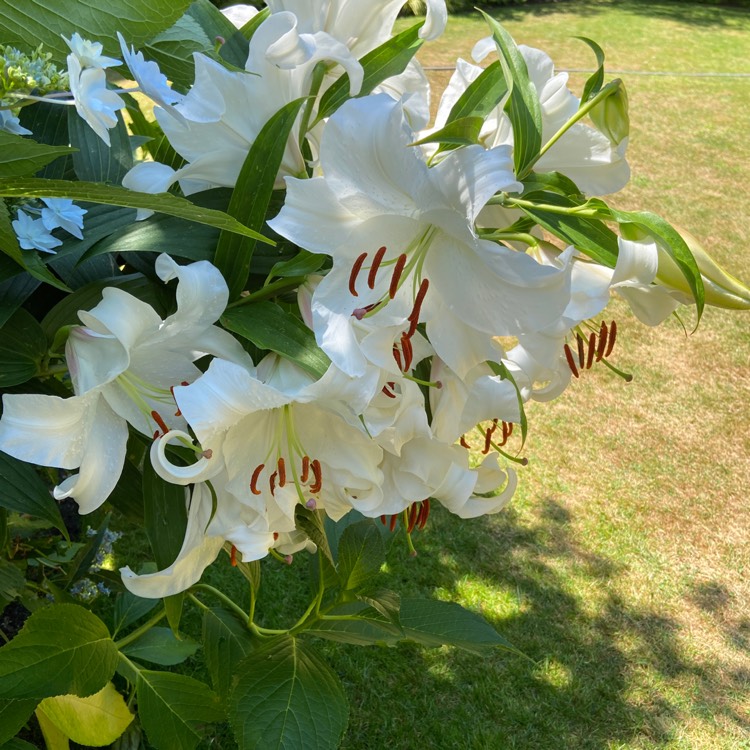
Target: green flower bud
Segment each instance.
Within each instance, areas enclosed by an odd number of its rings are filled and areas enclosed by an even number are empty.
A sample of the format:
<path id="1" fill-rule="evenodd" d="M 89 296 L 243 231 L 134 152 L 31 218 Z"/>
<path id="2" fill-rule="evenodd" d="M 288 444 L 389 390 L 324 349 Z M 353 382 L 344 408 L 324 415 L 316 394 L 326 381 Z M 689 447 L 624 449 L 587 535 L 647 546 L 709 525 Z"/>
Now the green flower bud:
<path id="1" fill-rule="evenodd" d="M 607 96 L 595 107 L 591 111 L 589 115 L 597 129 L 605 135 L 615 146 L 620 144 L 629 134 L 630 124 L 628 110 L 628 100 L 623 81 L 616 79 L 609 84 L 607 88 L 611 87 L 611 93 Z"/>
<path id="2" fill-rule="evenodd" d="M 727 309 L 750 309 L 750 288 L 728 273 L 707 253 L 694 236 L 684 230 L 678 230 L 692 252 L 702 276 L 705 292 L 705 304 Z M 660 248 L 657 274 L 655 282 L 686 295 L 691 302 L 692 296 L 685 278 L 673 260 Z"/>

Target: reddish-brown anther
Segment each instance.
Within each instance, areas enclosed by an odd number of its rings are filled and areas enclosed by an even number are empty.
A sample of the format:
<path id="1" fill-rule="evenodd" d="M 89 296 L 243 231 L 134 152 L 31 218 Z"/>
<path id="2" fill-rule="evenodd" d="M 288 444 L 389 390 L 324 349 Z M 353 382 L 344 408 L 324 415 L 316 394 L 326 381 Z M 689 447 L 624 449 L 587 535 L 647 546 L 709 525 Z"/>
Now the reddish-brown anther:
<path id="1" fill-rule="evenodd" d="M 423 302 L 429 287 L 429 280 L 425 278 L 422 281 L 416 296 L 413 308 L 408 318 L 410 322 L 410 327 L 407 333 L 409 337 L 413 336 L 417 328 Z"/>
<path id="2" fill-rule="evenodd" d="M 349 280 L 349 290 L 352 296 L 358 296 L 355 285 L 358 275 L 367 256 L 366 252 L 358 256 L 352 267 Z"/>
<path id="3" fill-rule="evenodd" d="M 257 484 L 260 474 L 266 465 L 263 464 L 259 464 L 254 471 L 251 478 L 250 486 L 251 492 L 255 495 L 260 495 L 261 491 L 257 488 Z"/>
<path id="4" fill-rule="evenodd" d="M 392 533 L 395 529 L 397 521 L 398 516 L 399 515 L 395 514 L 391 516 L 391 518 L 389 528 L 389 529 Z"/>
<path id="5" fill-rule="evenodd" d="M 416 524 L 417 518 L 417 514 L 418 510 L 417 503 L 413 503 L 410 508 L 408 519 L 407 533 L 411 534 Z"/>
<path id="6" fill-rule="evenodd" d="M 277 471 L 274 471 L 269 478 L 269 483 L 271 495 L 274 496 L 276 487 Z"/>
<path id="7" fill-rule="evenodd" d="M 401 337 L 401 347 L 404 357 L 404 362 L 403 371 L 407 372 L 410 370 L 413 359 L 413 348 L 411 342 L 411 338 L 407 333 L 403 333 Z"/>
<path id="8" fill-rule="evenodd" d="M 395 344 L 393 347 L 393 356 L 396 363 L 399 369 L 403 371 L 403 363 L 401 353 L 397 346 Z"/>
<path id="9" fill-rule="evenodd" d="M 422 511 L 421 518 L 419 522 L 418 527 L 420 530 L 424 529 L 430 513 L 430 502 L 429 497 L 423 501 L 422 506 Z"/>
<path id="10" fill-rule="evenodd" d="M 460 445 L 465 448 L 465 449 L 470 450 L 472 449 L 465 439 L 464 435 L 462 435 L 460 439 Z"/>
<path id="11" fill-rule="evenodd" d="M 379 268 L 386 251 L 386 247 L 382 245 L 376 253 L 369 271 L 367 281 L 368 287 L 373 290 L 374 288 L 377 272 Z"/>
<path id="12" fill-rule="evenodd" d="M 235 545 L 231 546 L 230 558 L 230 562 L 231 566 L 236 567 L 237 565 L 237 559 L 236 557 L 237 549 Z"/>
<path id="13" fill-rule="evenodd" d="M 610 336 L 607 348 L 605 352 L 604 357 L 609 357 L 614 347 L 617 335 L 617 326 L 616 321 L 613 320 L 610 325 Z"/>
<path id="14" fill-rule="evenodd" d="M 588 370 L 592 367 L 596 350 L 596 334 L 593 332 L 591 332 L 588 341 L 588 347 L 586 367 Z"/>
<path id="15" fill-rule="evenodd" d="M 394 399 L 396 398 L 396 394 L 392 390 L 395 386 L 395 382 L 390 381 L 380 390 L 388 397 Z"/>
<path id="16" fill-rule="evenodd" d="M 485 432 L 485 441 L 484 446 L 482 450 L 482 455 L 487 455 L 491 449 L 492 437 L 492 428 L 487 428 Z"/>
<path id="17" fill-rule="evenodd" d="M 169 429 L 165 423 L 160 415 L 155 410 L 151 412 L 151 416 L 158 426 L 162 432 L 162 435 L 166 435 L 169 431 Z M 158 433 L 155 433 L 155 437 L 158 437 Z"/>
<path id="18" fill-rule="evenodd" d="M 580 368 L 584 369 L 585 356 L 584 343 L 583 337 L 579 334 L 576 334 L 577 347 L 578 351 L 578 360 Z"/>
<path id="19" fill-rule="evenodd" d="M 314 480 L 309 489 L 312 493 L 316 493 L 320 491 L 322 487 L 322 473 L 320 461 L 316 459 L 311 461 L 311 468 Z"/>
<path id="20" fill-rule="evenodd" d="M 579 377 L 579 373 L 574 360 L 572 352 L 570 346 L 566 343 L 564 346 L 564 351 L 568 365 L 573 375 L 577 378 Z"/>
<path id="21" fill-rule="evenodd" d="M 279 457 L 277 463 L 277 468 L 279 483 L 279 487 L 284 487 L 286 483 L 285 461 L 283 457 Z"/>
<path id="22" fill-rule="evenodd" d="M 310 459 L 306 454 L 302 459 L 302 465 L 301 482 L 306 483 L 308 479 L 310 466 Z"/>
<path id="23" fill-rule="evenodd" d="M 389 298 L 393 299 L 397 293 L 400 280 L 407 261 L 407 257 L 406 254 L 400 254 L 397 260 L 393 272 L 389 288 Z"/>
<path id="24" fill-rule="evenodd" d="M 603 358 L 606 348 L 609 336 L 609 332 L 606 323 L 602 321 L 599 332 L 599 338 L 596 353 L 596 361 L 599 362 Z"/>
<path id="25" fill-rule="evenodd" d="M 173 400 L 175 400 L 176 402 L 174 395 L 174 390 L 175 386 L 170 386 L 170 392 L 172 396 Z M 175 413 L 174 416 L 178 417 L 182 415 L 180 410 L 179 407 Z"/>
<path id="26" fill-rule="evenodd" d="M 379 517 L 382 524 L 385 525 L 387 524 L 387 516 L 384 514 Z"/>

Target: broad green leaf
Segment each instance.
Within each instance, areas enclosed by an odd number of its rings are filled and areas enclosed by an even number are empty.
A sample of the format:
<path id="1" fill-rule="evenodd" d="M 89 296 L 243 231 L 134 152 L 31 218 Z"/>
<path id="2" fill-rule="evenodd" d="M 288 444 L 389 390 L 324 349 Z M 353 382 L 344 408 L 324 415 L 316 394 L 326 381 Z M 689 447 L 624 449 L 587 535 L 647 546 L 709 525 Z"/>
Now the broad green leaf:
<path id="1" fill-rule="evenodd" d="M 0 746 L 0 750 L 39 750 L 35 746 L 24 740 L 17 738 L 15 738 L 10 740 L 6 743 Z"/>
<path id="2" fill-rule="evenodd" d="M 117 660 L 117 650 L 103 622 L 83 607 L 72 604 L 59 604 L 42 608 L 31 615 L 18 635 L 9 643 L 0 648 L 0 698 L 26 699 L 68 694 L 87 696 L 99 691 L 108 683 L 114 673 Z"/>
<path id="3" fill-rule="evenodd" d="M 385 560 L 386 553 L 385 546 L 380 533 L 371 519 L 367 519 L 347 527 L 342 534 L 338 546 L 338 570 L 342 587 L 346 590 L 355 590 L 371 582 L 377 575 Z"/>
<path id="4" fill-rule="evenodd" d="M 353 619 L 339 620 L 324 620 L 316 622 L 313 628 L 304 633 L 340 643 L 365 646 L 394 646 L 404 638 L 403 633 L 391 623 L 380 615 L 375 609 L 368 607 L 360 612 Z"/>
<path id="5" fill-rule="evenodd" d="M 674 227 L 661 217 L 648 211 L 628 212 L 615 210 L 610 208 L 609 211 L 613 219 L 620 223 L 632 223 L 640 227 L 653 237 L 659 245 L 672 259 L 676 263 L 686 280 L 696 302 L 697 318 L 699 323 L 703 313 L 705 302 L 705 291 L 702 277 L 696 261 L 689 247 Z"/>
<path id="6" fill-rule="evenodd" d="M 69 738 L 51 721 L 43 711 L 37 708 L 35 715 L 44 739 L 46 750 L 70 750 Z"/>
<path id="7" fill-rule="evenodd" d="M 121 114 L 117 112 L 117 125 L 109 130 L 110 146 L 107 146 L 78 113 L 74 107 L 68 107 L 68 128 L 71 145 L 76 149 L 72 156 L 74 169 L 78 180 L 83 181 L 109 183 L 119 186 L 124 176 L 133 165 L 133 155 L 128 133 Z"/>
<path id="8" fill-rule="evenodd" d="M 78 744 L 97 747 L 110 744 L 123 734 L 135 717 L 128 708 L 122 696 L 118 692 L 110 681 L 105 687 L 96 694 L 83 698 L 72 695 L 62 695 L 44 699 L 37 708 L 37 712 L 42 711 L 50 721 L 66 736 Z"/>
<path id="9" fill-rule="evenodd" d="M 31 716 L 37 704 L 37 700 L 33 699 L 25 700 L 0 700 L 0 746 L 5 747 L 4 743 L 14 737 L 17 732 L 21 729 Z"/>
<path id="10" fill-rule="evenodd" d="M 239 746 L 245 750 L 300 750 L 305 747 L 319 750 L 334 750 L 338 747 L 348 722 L 348 706 L 341 684 L 336 674 L 313 652 L 293 638 L 283 636 L 263 649 L 248 655 L 238 667 L 239 678 L 229 699 L 228 710 L 230 723 Z"/>
<path id="11" fill-rule="evenodd" d="M 178 592 L 180 593 L 165 597 L 163 602 L 167 616 L 167 620 L 174 635 L 178 637 L 179 631 L 179 627 L 182 615 L 185 596 L 185 592 Z"/>
<path id="12" fill-rule="evenodd" d="M 419 34 L 422 25 L 420 22 L 393 37 L 362 57 L 360 61 L 364 71 L 363 83 L 358 97 L 369 95 L 385 79 L 401 74 L 423 44 Z M 320 101 L 316 123 L 329 116 L 350 98 L 350 82 L 348 74 L 344 74 L 326 90 Z"/>
<path id="13" fill-rule="evenodd" d="M 400 596 L 395 592 L 383 589 L 379 589 L 370 594 L 358 594 L 358 599 L 366 603 L 378 612 L 381 616 L 400 629 Z"/>
<path id="14" fill-rule="evenodd" d="M 524 190 L 523 195 L 548 190 L 578 200 L 583 200 L 583 195 L 577 185 L 569 178 L 561 173 L 557 172 L 538 173 L 532 171 L 523 181 Z"/>
<path id="15" fill-rule="evenodd" d="M 222 698 L 226 698 L 231 688 L 233 675 L 239 662 L 253 650 L 253 644 L 248 630 L 240 623 L 235 615 L 223 609 L 211 608 L 203 611 L 202 639 L 206 664 L 213 687 Z"/>
<path id="16" fill-rule="evenodd" d="M 144 513 L 145 529 L 158 569 L 164 569 L 174 562 L 183 544 L 187 522 L 187 514 L 185 498 L 185 487 L 167 482 L 159 477 L 152 467 L 151 461 L 144 461 L 143 477 Z"/>
<path id="17" fill-rule="evenodd" d="M 453 602 L 444 602 L 435 600 L 401 599 L 400 620 L 406 638 L 428 646 L 452 645 L 485 656 L 488 650 L 495 647 L 516 651 L 513 645 L 495 631 L 483 618 Z"/>
<path id="18" fill-rule="evenodd" d="M 70 153 L 75 149 L 65 146 L 52 146 L 38 143 L 30 138 L 12 134 L 0 130 L 0 175 L 1 179 L 31 175 L 61 156 Z"/>
<path id="19" fill-rule="evenodd" d="M 151 194 L 143 193 L 116 186 L 101 185 L 96 183 L 30 178 L 12 179 L 0 179 L 0 196 L 9 197 L 57 197 L 132 208 L 142 208 L 157 211 L 246 236 L 270 244 L 274 243 L 257 232 L 244 225 L 225 213 L 203 208 L 187 200 L 168 193 Z"/>
<path id="20" fill-rule="evenodd" d="M 198 642 L 186 636 L 178 639 L 170 628 L 152 627 L 136 640 L 121 649 L 122 653 L 131 658 L 166 666 L 178 665 L 194 654 L 200 646 Z"/>
<path id="21" fill-rule="evenodd" d="M 245 338 L 259 348 L 273 351 L 292 361 L 315 377 L 321 377 L 329 367 L 330 361 L 318 346 L 313 333 L 301 320 L 274 303 L 265 301 L 227 309 L 221 319 L 222 325 L 229 330 Z"/>
<path id="22" fill-rule="evenodd" d="M 13 275 L 20 272 L 23 267 L 23 260 L 21 251 L 16 234 L 12 226 L 10 213 L 5 201 L 0 200 L 0 251 L 8 257 L 13 259 L 19 267 L 17 271 Z"/>
<path id="23" fill-rule="evenodd" d="M 497 21 L 487 14 L 482 12 L 489 26 L 500 53 L 500 60 L 510 93 L 505 109 L 511 122 L 514 136 L 514 146 L 513 150 L 516 173 L 522 178 L 525 174 L 527 167 L 537 159 L 542 145 L 542 112 L 538 94 L 530 78 L 524 58 L 510 35 Z"/>
<path id="24" fill-rule="evenodd" d="M 614 268 L 619 251 L 616 234 L 600 220 L 545 210 L 544 205 L 565 208 L 578 207 L 580 204 L 564 196 L 550 192 L 541 192 L 527 195 L 523 198 L 542 204 L 532 208 L 522 207 L 523 212 L 545 229 L 603 265 Z"/>
<path id="25" fill-rule="evenodd" d="M 483 118 L 476 116 L 470 116 L 451 121 L 442 128 L 417 141 L 413 145 L 421 145 L 429 143 L 437 143 L 452 146 L 459 146 L 477 144 L 479 141 L 480 132 L 483 124 Z"/>
<path id="26" fill-rule="evenodd" d="M 229 20 L 208 0 L 195 0 L 187 11 L 187 15 L 196 21 L 213 45 L 217 37 L 221 37 L 225 40 L 219 50 L 219 57 L 238 68 L 244 68 L 248 55 L 248 37 L 244 36 L 241 30 L 237 30 Z"/>
<path id="27" fill-rule="evenodd" d="M 38 287 L 41 282 L 27 273 L 22 272 L 11 278 L 4 281 L 0 282 L 0 328 L 4 325 L 10 317 Z"/>
<path id="28" fill-rule="evenodd" d="M 259 231 L 265 224 L 267 212 L 275 182 L 292 128 L 302 106 L 307 101 L 303 98 L 290 102 L 271 117 L 261 130 L 249 151 L 239 175 L 227 211 L 230 216 L 241 218 L 252 228 Z M 256 242 L 222 230 L 216 249 L 214 263 L 224 276 L 230 289 L 230 299 L 236 299 L 245 287 L 250 270 L 250 266 Z"/>
<path id="29" fill-rule="evenodd" d="M 307 535 L 317 548 L 316 556 L 310 558 L 310 566 L 313 573 L 310 584 L 317 590 L 322 565 L 323 580 L 326 588 L 332 588 L 338 586 L 340 582 L 338 576 L 336 565 L 324 529 L 324 523 L 321 511 L 312 511 L 298 504 L 295 509 L 295 522 L 297 527 Z"/>
<path id="30" fill-rule="evenodd" d="M 575 37 L 590 47 L 596 56 L 597 68 L 593 74 L 588 78 L 584 86 L 580 101 L 581 106 L 594 97 L 602 88 L 604 81 L 604 66 L 605 54 L 601 47 L 594 41 L 586 37 L 580 36 Z"/>
<path id="31" fill-rule="evenodd" d="M 155 608 L 161 602 L 157 599 L 148 599 L 137 596 L 129 591 L 123 591 L 117 595 L 114 606 L 113 623 L 113 638 L 122 630 L 128 627 L 141 619 Z"/>
<path id="32" fill-rule="evenodd" d="M 24 309 L 20 308 L 14 312 L 0 330 L 0 388 L 5 388 L 23 383 L 35 376 L 39 369 L 41 361 L 47 350 L 47 345 L 43 330 L 34 317 Z"/>
<path id="33" fill-rule="evenodd" d="M 173 24 L 190 4 L 190 0 L 109 0 L 105 3 L 91 0 L 0 0 L 0 37 L 4 43 L 24 49 L 35 49 L 42 42 L 46 52 L 52 52 L 54 62 L 64 64 L 70 51 L 62 36 L 69 38 L 78 31 L 83 38 L 104 43 L 104 54 L 120 58 L 120 49 L 115 32 L 119 31 L 138 49 L 149 39 Z"/>
<path id="34" fill-rule="evenodd" d="M 33 105 L 22 108 L 19 116 L 20 124 L 32 132 L 34 140 L 47 145 L 67 147 L 70 143 L 68 128 L 68 107 L 45 102 L 38 102 Z M 67 154 L 48 164 L 35 175 L 48 179 L 74 179 L 72 155 Z"/>
<path id="35" fill-rule="evenodd" d="M 59 530 L 67 537 L 67 531 L 57 504 L 51 495 L 49 489 L 39 477 L 31 464 L 26 463 L 12 457 L 0 450 L 0 485 L 3 489 L 0 493 L 0 506 L 19 513 L 31 515 L 42 519 Z"/>
<path id="36" fill-rule="evenodd" d="M 499 61 L 495 61 L 488 66 L 464 91 L 451 109 L 446 122 L 450 122 L 468 117 L 476 116 L 484 119 L 498 106 L 502 99 L 508 92 L 508 87 Z"/>
<path id="37" fill-rule="evenodd" d="M 149 741 L 157 750 L 192 750 L 199 742 L 207 725 L 223 720 L 224 716 L 217 697 L 204 683 L 184 675 L 146 670 L 138 670 L 136 686 L 139 716 Z"/>
<path id="38" fill-rule="evenodd" d="M 327 256 L 320 254 L 314 254 L 304 250 L 301 250 L 296 256 L 288 260 L 282 261 L 275 264 L 270 271 L 266 280 L 268 282 L 274 278 L 287 278 L 297 276 L 304 276 L 315 273 L 323 266 L 327 259 Z"/>

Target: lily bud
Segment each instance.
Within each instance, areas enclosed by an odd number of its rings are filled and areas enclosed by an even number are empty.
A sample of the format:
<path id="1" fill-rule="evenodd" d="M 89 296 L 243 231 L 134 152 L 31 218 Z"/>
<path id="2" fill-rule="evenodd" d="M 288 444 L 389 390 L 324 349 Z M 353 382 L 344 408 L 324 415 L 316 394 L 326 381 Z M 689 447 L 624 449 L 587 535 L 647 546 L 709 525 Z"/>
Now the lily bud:
<path id="1" fill-rule="evenodd" d="M 695 259 L 702 276 L 705 292 L 705 304 L 728 309 L 750 309 L 750 288 L 728 273 L 707 253 L 694 236 L 684 230 L 679 230 Z M 683 292 L 692 302 L 692 296 L 686 280 L 673 260 L 664 251 L 659 251 L 657 276 L 655 282 L 678 292 Z"/>
<path id="2" fill-rule="evenodd" d="M 589 115 L 597 129 L 605 135 L 615 146 L 620 144 L 624 139 L 628 137 L 630 128 L 628 100 L 624 84 L 621 79 L 616 79 L 610 83 L 611 93 L 607 96 L 595 107 L 591 111 Z"/>

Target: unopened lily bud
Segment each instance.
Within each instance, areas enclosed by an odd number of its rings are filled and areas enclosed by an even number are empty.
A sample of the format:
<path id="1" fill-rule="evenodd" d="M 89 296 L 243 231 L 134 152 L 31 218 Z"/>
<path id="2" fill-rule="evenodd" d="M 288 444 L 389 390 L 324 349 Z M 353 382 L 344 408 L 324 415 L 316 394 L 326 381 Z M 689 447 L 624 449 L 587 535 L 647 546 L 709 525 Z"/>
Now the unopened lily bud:
<path id="1" fill-rule="evenodd" d="M 589 115 L 597 129 L 605 135 L 615 146 L 620 144 L 629 134 L 630 126 L 628 100 L 623 81 L 616 79 L 607 86 L 611 88 L 611 93 L 607 96 L 595 107 L 591 111 Z"/>
<path id="2" fill-rule="evenodd" d="M 688 232 L 680 229 L 680 233 L 694 256 L 703 280 L 705 292 L 705 304 L 728 309 L 750 309 L 750 288 L 728 273 L 708 254 L 695 237 Z M 692 302 L 692 295 L 686 280 L 676 264 L 665 252 L 660 249 L 655 282 L 684 294 Z"/>

